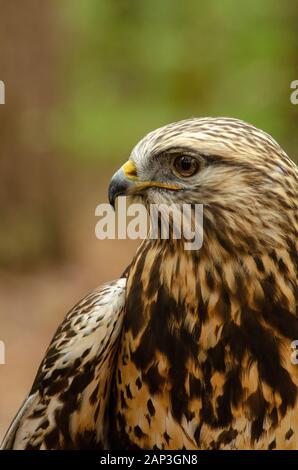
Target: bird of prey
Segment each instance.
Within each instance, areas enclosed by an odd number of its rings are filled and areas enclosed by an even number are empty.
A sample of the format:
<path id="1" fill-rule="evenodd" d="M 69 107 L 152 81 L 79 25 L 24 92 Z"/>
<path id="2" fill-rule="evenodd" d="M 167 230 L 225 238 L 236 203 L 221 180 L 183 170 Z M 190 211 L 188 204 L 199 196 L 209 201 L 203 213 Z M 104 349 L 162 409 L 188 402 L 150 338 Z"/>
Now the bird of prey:
<path id="1" fill-rule="evenodd" d="M 72 309 L 60 326 L 45 355 L 32 388 L 5 437 L 2 448 L 27 449 L 298 449 L 298 367 L 293 360 L 293 341 L 298 340 L 298 291 L 297 284 L 298 262 L 298 169 L 272 136 L 236 118 L 190 118 L 150 132 L 134 148 L 127 163 L 113 176 L 109 189 L 110 202 L 114 204 L 117 196 L 126 194 L 141 199 L 146 206 L 155 202 L 204 204 L 204 237 L 200 250 L 186 250 L 180 239 L 145 239 L 122 277 L 95 290 Z"/>

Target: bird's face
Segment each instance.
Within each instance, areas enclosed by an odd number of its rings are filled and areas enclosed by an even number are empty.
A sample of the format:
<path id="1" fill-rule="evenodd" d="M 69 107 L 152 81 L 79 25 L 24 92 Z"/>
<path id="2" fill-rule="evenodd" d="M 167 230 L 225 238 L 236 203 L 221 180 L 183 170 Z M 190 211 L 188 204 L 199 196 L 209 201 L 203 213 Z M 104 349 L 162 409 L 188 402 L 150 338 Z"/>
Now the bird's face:
<path id="1" fill-rule="evenodd" d="M 297 205 L 297 168 L 277 143 L 267 134 L 244 122 L 229 118 L 207 118 L 205 119 L 193 119 L 177 122 L 156 130 L 144 137 L 134 148 L 128 161 L 112 178 L 109 189 L 109 201 L 114 205 L 116 197 L 120 195 L 139 196 L 147 204 L 176 203 L 204 204 L 204 214 L 221 229 L 231 226 L 235 232 L 247 232 L 247 227 L 242 226 L 244 221 L 259 228 L 260 232 L 266 231 L 274 236 L 273 231 L 283 222 L 284 204 Z"/>
<path id="2" fill-rule="evenodd" d="M 239 120 L 224 118 L 209 118 L 205 119 L 192 119 L 175 123 L 153 131 L 142 139 L 133 150 L 129 159 L 113 177 L 109 189 L 109 195 L 110 201 L 113 206 L 118 195 L 138 195 L 152 203 L 161 202 L 172 202 L 209 203 L 217 197 L 227 197 L 226 203 L 240 193 L 247 197 L 251 195 L 257 196 L 256 186 L 259 194 L 267 188 L 267 183 L 272 184 L 271 178 L 275 178 L 276 185 L 283 181 L 288 172 L 289 159 L 277 143 L 267 134 Z"/>

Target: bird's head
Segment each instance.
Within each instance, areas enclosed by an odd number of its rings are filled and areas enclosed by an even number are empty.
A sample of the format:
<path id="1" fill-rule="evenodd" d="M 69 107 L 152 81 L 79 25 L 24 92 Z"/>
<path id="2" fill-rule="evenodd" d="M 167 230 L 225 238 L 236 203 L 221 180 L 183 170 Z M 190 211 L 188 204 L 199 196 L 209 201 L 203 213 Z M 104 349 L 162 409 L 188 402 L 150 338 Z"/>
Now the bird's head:
<path id="1" fill-rule="evenodd" d="M 297 210 L 297 168 L 278 144 L 269 135 L 253 126 L 239 120 L 230 118 L 193 118 L 168 125 L 150 133 L 141 140 L 133 150 L 128 161 L 112 178 L 109 189 L 109 200 L 113 206 L 118 195 L 140 196 L 145 204 L 176 203 L 203 204 L 204 210 L 204 236 L 212 233 L 212 238 L 217 233 L 219 238 L 225 236 L 226 244 L 237 245 L 245 249 L 257 249 L 257 245 L 269 244 L 274 245 L 280 244 L 285 234 L 292 230 L 297 223 L 294 214 Z"/>

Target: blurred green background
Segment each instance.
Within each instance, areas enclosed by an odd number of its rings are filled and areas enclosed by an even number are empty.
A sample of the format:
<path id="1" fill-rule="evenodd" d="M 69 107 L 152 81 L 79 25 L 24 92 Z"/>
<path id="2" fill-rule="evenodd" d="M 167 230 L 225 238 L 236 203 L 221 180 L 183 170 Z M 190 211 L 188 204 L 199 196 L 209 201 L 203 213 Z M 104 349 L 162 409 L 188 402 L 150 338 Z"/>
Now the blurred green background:
<path id="1" fill-rule="evenodd" d="M 298 154 L 298 136 L 297 129 L 298 107 L 290 103 L 290 83 L 298 77 L 298 8 L 294 1 L 254 0 L 246 3 L 233 0 L 210 1 L 186 0 L 50 0 L 0 0 L 0 79 L 6 84 L 6 104 L 0 107 L 0 318 L 1 326 L 0 337 L 7 346 L 7 364 L 0 367 L 0 432 L 4 429 L 30 384 L 36 367 L 55 328 L 67 309 L 82 295 L 95 285 L 119 274 L 131 257 L 136 245 L 127 241 L 96 241 L 94 233 L 96 204 L 105 201 L 109 178 L 120 163 L 126 160 L 133 145 L 147 132 L 169 122 L 193 116 L 222 115 L 237 117 L 250 122 L 272 134 L 295 160 Z"/>
<path id="2" fill-rule="evenodd" d="M 1 78 L 6 84 L 6 105 L 0 108 L 1 211 L 0 262 L 8 267 L 24 266 L 55 258 L 60 260 L 67 255 L 68 236 L 65 232 L 65 210 L 70 201 L 66 195 L 83 189 L 82 173 L 92 175 L 92 184 L 101 182 L 101 175 L 116 166 L 115 161 L 124 161 L 134 143 L 148 131 L 169 122 L 192 116 L 217 115 L 235 116 L 248 121 L 270 132 L 294 158 L 298 140 L 297 127 L 298 106 L 290 104 L 290 84 L 298 75 L 297 35 L 298 9 L 293 1 L 253 0 L 245 6 L 234 0 L 212 1 L 146 0 L 69 0 L 41 2 L 37 0 L 22 2 L 1 0 L 0 4 L 1 18 L 0 47 Z"/>

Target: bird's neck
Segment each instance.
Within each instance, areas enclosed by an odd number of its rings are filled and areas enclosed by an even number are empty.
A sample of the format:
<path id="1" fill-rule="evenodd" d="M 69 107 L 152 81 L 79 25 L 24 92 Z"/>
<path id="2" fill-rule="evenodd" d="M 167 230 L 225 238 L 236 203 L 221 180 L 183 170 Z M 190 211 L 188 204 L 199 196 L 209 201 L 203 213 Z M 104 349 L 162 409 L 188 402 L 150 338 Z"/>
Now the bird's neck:
<path id="1" fill-rule="evenodd" d="M 252 253 L 248 251 L 226 251 L 210 244 L 198 251 L 187 251 L 183 249 L 183 242 L 178 240 L 146 240 L 140 247 L 130 268 L 127 287 L 128 313 L 126 320 L 126 327 L 132 330 L 133 336 L 137 336 L 151 320 L 155 308 L 159 310 L 158 321 L 172 323 L 171 327 L 173 331 L 184 326 L 199 344 L 201 350 L 207 350 L 215 345 L 223 333 L 223 328 L 230 323 L 241 330 L 245 329 L 246 321 L 255 322 L 265 328 L 265 323 L 277 334 L 291 339 L 298 335 L 298 324 L 296 324 L 296 302 L 297 269 L 286 248 L 280 247 L 278 251 L 270 248 Z M 288 331 L 287 327 L 292 321 L 294 330 Z M 139 314 L 135 315 L 135 309 L 139 309 Z"/>

